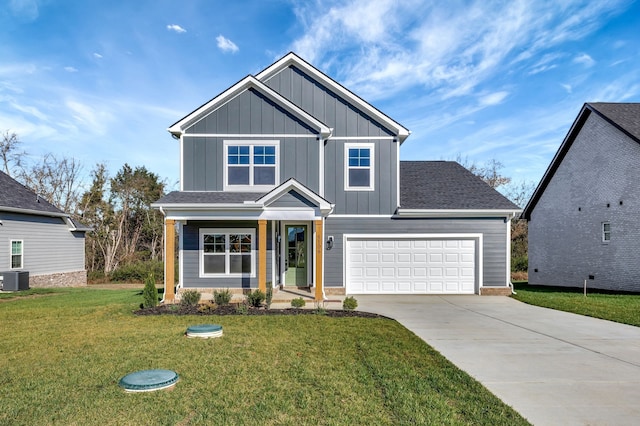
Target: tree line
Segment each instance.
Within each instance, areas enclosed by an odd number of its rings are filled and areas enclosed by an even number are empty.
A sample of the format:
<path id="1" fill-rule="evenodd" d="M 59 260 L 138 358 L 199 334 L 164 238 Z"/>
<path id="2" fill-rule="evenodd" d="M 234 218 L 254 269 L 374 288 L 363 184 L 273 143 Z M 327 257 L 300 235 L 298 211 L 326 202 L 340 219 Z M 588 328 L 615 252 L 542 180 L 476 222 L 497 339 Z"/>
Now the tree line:
<path id="1" fill-rule="evenodd" d="M 108 278 L 121 268 L 130 264 L 162 261 L 163 231 L 163 219 L 160 212 L 151 208 L 150 204 L 165 194 L 166 182 L 143 166 L 132 167 L 126 163 L 112 176 L 104 163 L 97 163 L 90 172 L 90 185 L 82 181 L 82 165 L 74 158 L 62 157 L 49 153 L 34 161 L 22 147 L 19 137 L 14 133 L 5 130 L 0 141 L 0 161 L 4 172 L 32 190 L 52 204 L 69 214 L 76 220 L 94 230 L 86 234 L 86 267 L 93 277 L 103 275 Z"/>

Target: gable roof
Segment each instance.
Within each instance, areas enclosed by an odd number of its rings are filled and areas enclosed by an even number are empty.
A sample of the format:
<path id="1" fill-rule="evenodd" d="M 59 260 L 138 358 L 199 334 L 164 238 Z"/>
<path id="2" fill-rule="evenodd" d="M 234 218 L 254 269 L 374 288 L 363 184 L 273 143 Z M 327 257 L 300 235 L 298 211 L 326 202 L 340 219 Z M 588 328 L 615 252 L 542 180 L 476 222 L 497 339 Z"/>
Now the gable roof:
<path id="1" fill-rule="evenodd" d="M 33 214 L 37 214 L 46 216 L 67 217 L 68 215 L 38 195 L 3 172 L 0 171 L 0 210 L 22 213 Z"/>
<path id="2" fill-rule="evenodd" d="M 329 127 L 288 100 L 253 76 L 247 76 L 234 85 L 173 124 L 167 129 L 171 134 L 177 137 L 184 133 L 187 128 L 207 115 L 215 111 L 229 101 L 247 90 L 254 89 L 281 107 L 285 110 L 308 124 L 313 128 L 317 129 L 318 133 L 323 138 L 330 136 L 331 130 Z"/>
<path id="3" fill-rule="evenodd" d="M 298 68 L 328 88 L 360 109 L 398 135 L 400 144 L 410 135 L 410 131 L 406 128 L 337 82 L 292 52 L 289 53 L 256 75 L 257 80 L 265 81 L 287 67 L 294 66 Z"/>
<path id="4" fill-rule="evenodd" d="M 619 130 L 637 143 L 640 143 L 640 103 L 608 103 L 596 102 L 594 103 L 585 103 L 576 118 L 534 192 L 531 198 L 523 210 L 522 217 L 529 220 L 534 209 L 549 183 L 590 115 L 594 113 Z"/>
<path id="5" fill-rule="evenodd" d="M 476 210 L 492 210 L 513 212 L 520 210 L 517 206 L 481 179 L 456 162 L 452 161 L 400 161 L 400 210 Z"/>

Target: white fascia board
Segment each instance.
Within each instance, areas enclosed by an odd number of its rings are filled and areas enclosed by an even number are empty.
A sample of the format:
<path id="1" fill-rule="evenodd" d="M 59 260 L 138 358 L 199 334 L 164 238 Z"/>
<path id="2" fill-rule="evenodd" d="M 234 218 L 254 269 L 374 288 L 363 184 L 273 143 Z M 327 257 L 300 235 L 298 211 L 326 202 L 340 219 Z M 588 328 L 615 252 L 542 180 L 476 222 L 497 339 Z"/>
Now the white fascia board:
<path id="1" fill-rule="evenodd" d="M 168 128 L 168 131 L 175 136 L 181 136 L 186 128 L 198 117 L 210 114 L 245 91 L 253 88 L 257 90 L 290 113 L 300 118 L 318 130 L 318 135 L 322 138 L 327 138 L 331 133 L 330 128 L 264 84 L 253 76 L 247 76 L 236 84 Z"/>
<path id="2" fill-rule="evenodd" d="M 513 210 L 473 209 L 400 209 L 397 210 L 397 216 L 402 217 L 421 217 L 428 218 L 435 217 L 439 218 L 446 217 L 504 217 L 510 219 L 521 213 L 522 210 Z"/>
<path id="3" fill-rule="evenodd" d="M 384 126 L 396 132 L 401 143 L 409 136 L 411 132 L 403 126 L 389 117 L 367 102 L 314 67 L 292 52 L 291 52 L 267 68 L 256 75 L 257 80 L 265 81 L 283 69 L 293 65 L 301 69 L 306 73 L 355 105 Z"/>
<path id="4" fill-rule="evenodd" d="M 262 204 L 248 203 L 246 204 L 230 203 L 225 204 L 219 203 L 212 204 L 208 203 L 178 203 L 164 204 L 152 203 L 150 207 L 166 211 L 182 211 L 186 210 L 199 211 L 214 211 L 227 210 L 225 211 L 234 210 L 240 211 L 251 210 L 262 210 L 263 208 Z"/>
<path id="5" fill-rule="evenodd" d="M 50 217 L 55 217 L 68 218 L 69 214 L 63 212 L 57 213 L 59 212 L 48 212 L 37 210 L 29 209 L 15 208 L 11 207 L 1 206 L 0 211 L 4 211 L 14 213 L 20 213 L 24 214 L 41 216 Z"/>

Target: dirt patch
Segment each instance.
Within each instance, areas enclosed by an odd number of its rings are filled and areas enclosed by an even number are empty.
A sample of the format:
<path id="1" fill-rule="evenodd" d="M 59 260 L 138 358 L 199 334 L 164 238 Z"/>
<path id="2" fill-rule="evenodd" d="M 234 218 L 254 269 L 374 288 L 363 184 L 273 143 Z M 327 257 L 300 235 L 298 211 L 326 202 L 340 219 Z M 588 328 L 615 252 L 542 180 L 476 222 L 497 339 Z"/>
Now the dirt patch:
<path id="1" fill-rule="evenodd" d="M 388 318 L 381 315 L 367 312 L 329 309 L 319 311 L 315 309 L 299 309 L 295 308 L 277 309 L 272 309 L 248 307 L 244 311 L 236 304 L 222 306 L 208 305 L 191 306 L 171 305 L 166 304 L 151 308 L 140 309 L 134 312 L 135 315 L 198 315 L 202 316 L 215 315 L 223 316 L 229 315 L 320 315 L 330 317 L 349 317 L 372 318 Z"/>

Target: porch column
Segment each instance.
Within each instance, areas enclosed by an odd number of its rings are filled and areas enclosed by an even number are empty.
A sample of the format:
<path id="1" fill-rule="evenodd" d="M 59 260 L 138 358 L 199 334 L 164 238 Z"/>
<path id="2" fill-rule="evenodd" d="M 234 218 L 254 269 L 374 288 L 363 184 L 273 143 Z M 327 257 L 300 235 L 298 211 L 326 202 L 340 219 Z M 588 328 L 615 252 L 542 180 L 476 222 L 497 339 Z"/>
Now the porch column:
<path id="1" fill-rule="evenodd" d="M 165 237 L 165 251 L 164 255 L 165 259 L 164 282 L 164 301 L 168 303 L 173 303 L 175 299 L 175 294 L 174 290 L 175 280 L 175 220 L 171 219 L 165 219 L 165 227 L 164 231 Z"/>
<path id="2" fill-rule="evenodd" d="M 259 289 L 266 294 L 267 263 L 267 220 L 263 219 L 259 219 L 258 222 L 258 283 Z"/>
<path id="3" fill-rule="evenodd" d="M 316 250 L 315 254 L 316 258 L 315 285 L 315 301 L 323 301 L 323 261 L 324 249 L 323 226 L 323 220 L 316 220 L 315 225 L 316 243 L 315 241 Z"/>

